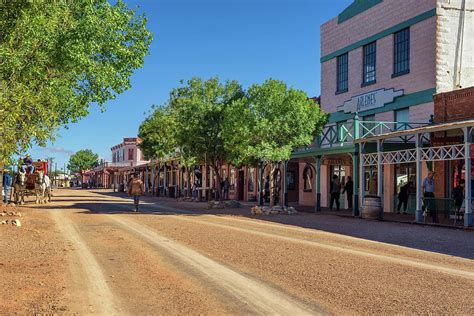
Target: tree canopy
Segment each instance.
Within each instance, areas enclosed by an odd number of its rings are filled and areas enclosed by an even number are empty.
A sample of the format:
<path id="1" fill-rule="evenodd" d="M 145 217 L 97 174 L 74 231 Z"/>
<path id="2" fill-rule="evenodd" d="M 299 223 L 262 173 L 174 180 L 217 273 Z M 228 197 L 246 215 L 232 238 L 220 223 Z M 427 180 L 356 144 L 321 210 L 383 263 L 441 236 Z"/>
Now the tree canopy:
<path id="1" fill-rule="evenodd" d="M 168 107 L 154 107 L 154 111 L 142 122 L 139 128 L 139 133 L 138 135 L 142 141 L 139 145 L 146 159 L 154 160 L 163 158 L 174 153 L 178 146 L 175 140 L 176 124 L 173 116 L 170 115 Z"/>
<path id="2" fill-rule="evenodd" d="M 207 164 L 214 169 L 217 180 L 217 185 L 219 190 L 221 177 L 220 173 L 222 165 L 228 163 L 236 166 L 255 165 L 260 162 L 274 164 L 289 160 L 293 150 L 311 144 L 327 122 L 327 115 L 321 111 L 319 106 L 307 97 L 305 92 L 291 88 L 281 81 L 269 79 L 262 84 L 254 84 L 246 91 L 235 81 L 220 82 L 218 78 L 205 79 L 193 78 L 171 91 L 169 99 L 165 105 L 157 108 L 140 126 L 141 147 L 148 158 L 161 158 L 172 153 L 173 148 L 180 153 L 182 161 L 186 167 L 191 166 L 187 162 Z"/>
<path id="3" fill-rule="evenodd" d="M 106 0 L 95 0 L 33 1 L 0 1 L 0 84 L 0 136 L 2 140 L 0 147 L 0 160 L 4 160 L 14 152 L 26 149 L 34 142 L 41 145 L 54 138 L 55 131 L 60 127 L 76 121 L 88 114 L 90 104 L 95 103 L 102 107 L 108 101 L 130 88 L 130 78 L 134 71 L 142 66 L 153 36 L 146 28 L 146 18 L 128 7 L 120 0 L 113 4 Z"/>
<path id="4" fill-rule="evenodd" d="M 209 164 L 216 169 L 225 162 L 228 156 L 225 144 L 224 129 L 226 109 L 232 106 L 233 102 L 243 97 L 244 93 L 240 85 L 235 81 L 229 81 L 222 83 L 216 77 L 205 81 L 199 78 L 193 78 L 171 92 L 169 104 L 172 113 L 176 121 L 176 141 L 180 148 L 194 157 L 197 161 Z"/>
<path id="5" fill-rule="evenodd" d="M 290 88 L 282 81 L 270 79 L 261 84 L 254 84 L 248 90 L 245 96 L 228 109 L 225 134 L 226 143 L 230 159 L 236 165 L 260 162 L 272 163 L 285 161 L 289 160 L 293 150 L 311 144 L 327 122 L 327 115 L 321 111 L 319 106 L 309 99 L 305 91 Z"/>
<path id="6" fill-rule="evenodd" d="M 77 152 L 70 157 L 68 165 L 68 169 L 73 173 L 77 173 L 81 174 L 85 171 L 90 169 L 98 165 L 98 155 L 94 153 L 89 149 L 84 149 L 86 150 L 81 150 Z"/>

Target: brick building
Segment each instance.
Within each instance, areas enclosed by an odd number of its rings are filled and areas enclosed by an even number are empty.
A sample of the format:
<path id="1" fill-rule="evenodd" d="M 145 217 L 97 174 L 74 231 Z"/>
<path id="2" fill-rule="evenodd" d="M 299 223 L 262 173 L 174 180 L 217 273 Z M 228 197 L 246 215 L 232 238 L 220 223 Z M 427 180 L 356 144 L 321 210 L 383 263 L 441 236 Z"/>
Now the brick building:
<path id="1" fill-rule="evenodd" d="M 400 0 L 356 0 L 336 17 L 321 26 L 321 96 L 320 103 L 323 110 L 330 113 L 330 120 L 323 133 L 312 146 L 295 151 L 291 163 L 298 163 L 300 186 L 298 204 L 313 205 L 318 209 L 330 206 L 330 179 L 336 174 L 344 185 L 350 175 L 354 180 L 354 215 L 358 215 L 358 206 L 361 202 L 357 195 L 367 193 L 370 181 L 383 182 L 384 186 L 379 189 L 385 211 L 393 211 L 399 189 L 405 182 L 415 180 L 415 164 L 386 164 L 380 173 L 374 168 L 368 168 L 362 173 L 359 167 L 360 151 L 377 152 L 376 143 L 364 144 L 364 149 L 356 144 L 356 139 L 429 125 L 432 121 L 435 110 L 433 95 L 474 85 L 474 42 L 467 40 L 467 34 L 474 33 L 474 0 L 404 0 L 402 6 Z M 391 140 L 385 140 L 380 145 L 382 150 L 393 150 L 410 145 Z M 342 195 L 339 203 L 348 209 L 348 202 Z M 430 164 L 423 164 L 423 175 L 427 174 Z M 308 181 L 314 182 L 309 189 Z"/>

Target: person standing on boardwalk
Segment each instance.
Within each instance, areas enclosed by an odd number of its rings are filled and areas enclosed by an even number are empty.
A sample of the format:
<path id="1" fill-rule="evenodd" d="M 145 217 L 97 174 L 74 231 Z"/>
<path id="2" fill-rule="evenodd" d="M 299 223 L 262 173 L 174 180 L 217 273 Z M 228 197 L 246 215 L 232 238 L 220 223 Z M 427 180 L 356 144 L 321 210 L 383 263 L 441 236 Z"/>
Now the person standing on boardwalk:
<path id="1" fill-rule="evenodd" d="M 427 176 L 424 180 L 422 185 L 423 195 L 425 199 L 425 208 L 427 208 L 429 213 L 431 213 L 433 223 L 437 223 L 438 222 L 436 206 L 435 199 L 435 193 L 434 195 L 435 189 L 434 172 L 430 171 Z"/>
<path id="2" fill-rule="evenodd" d="M 139 200 L 141 195 L 143 195 L 144 191 L 144 185 L 142 181 L 138 176 L 136 173 L 131 175 L 133 176 L 132 177 L 129 183 L 128 194 L 133 197 L 134 201 L 134 211 L 138 213 Z"/>
<path id="3" fill-rule="evenodd" d="M 348 179 L 344 187 L 343 194 L 346 193 L 347 197 L 348 207 L 350 209 L 352 209 L 353 205 L 353 192 L 354 182 L 353 182 L 351 177 L 349 176 L 348 175 Z"/>
<path id="4" fill-rule="evenodd" d="M 12 179 L 8 169 L 4 169 L 3 172 L 3 181 L 4 201 L 5 205 L 8 205 L 9 201 L 9 195 L 11 188 L 12 183 Z"/>
<path id="5" fill-rule="evenodd" d="M 331 197 L 330 204 L 330 209 L 333 210 L 333 205 L 335 201 L 336 203 L 337 209 L 339 212 L 340 208 L 340 203 L 339 199 L 340 199 L 341 188 L 341 184 L 337 175 L 333 175 L 333 178 L 331 182 L 330 193 Z"/>
<path id="6" fill-rule="evenodd" d="M 403 205 L 403 215 L 407 214 L 407 209 L 408 201 L 411 189 L 413 183 L 410 180 L 409 182 L 402 186 L 398 195 L 398 203 L 397 214 L 400 214 L 400 211 Z"/>

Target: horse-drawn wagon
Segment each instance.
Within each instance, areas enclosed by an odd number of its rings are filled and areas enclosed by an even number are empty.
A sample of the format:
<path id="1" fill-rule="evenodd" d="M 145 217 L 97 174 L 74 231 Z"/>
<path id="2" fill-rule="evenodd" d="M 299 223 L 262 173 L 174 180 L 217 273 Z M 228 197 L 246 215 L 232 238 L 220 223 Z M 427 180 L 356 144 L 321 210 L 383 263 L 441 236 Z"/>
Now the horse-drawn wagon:
<path id="1" fill-rule="evenodd" d="M 36 203 L 42 203 L 51 202 L 51 182 L 47 173 L 47 162 L 43 161 L 38 161 L 31 164 L 34 166 L 34 172 L 24 172 L 21 170 L 15 174 L 13 183 L 14 191 L 14 199 L 16 204 L 24 204 L 25 196 L 36 196 Z"/>

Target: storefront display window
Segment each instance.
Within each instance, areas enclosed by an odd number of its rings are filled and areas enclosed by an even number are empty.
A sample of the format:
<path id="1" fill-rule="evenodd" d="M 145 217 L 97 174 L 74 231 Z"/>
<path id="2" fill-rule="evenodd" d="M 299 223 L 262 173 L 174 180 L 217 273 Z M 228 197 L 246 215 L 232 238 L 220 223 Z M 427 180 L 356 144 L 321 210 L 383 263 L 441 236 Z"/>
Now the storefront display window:
<path id="1" fill-rule="evenodd" d="M 304 187 L 304 192 L 311 192 L 312 190 L 313 177 L 313 173 L 312 169 L 308 164 L 303 171 Z"/>
<path id="2" fill-rule="evenodd" d="M 254 184 L 255 168 L 249 168 L 248 171 L 248 192 L 254 192 Z"/>
<path id="3" fill-rule="evenodd" d="M 236 182 L 236 180 L 235 169 L 232 168 L 230 172 L 230 190 L 233 191 L 235 190 Z"/>
<path id="4" fill-rule="evenodd" d="M 404 185 L 408 183 L 410 180 L 412 183 L 412 192 L 416 192 L 416 164 L 414 163 L 409 163 L 411 164 L 406 164 L 396 165 L 395 170 L 395 190 L 394 194 L 398 194 L 400 192 L 400 188 Z"/>

